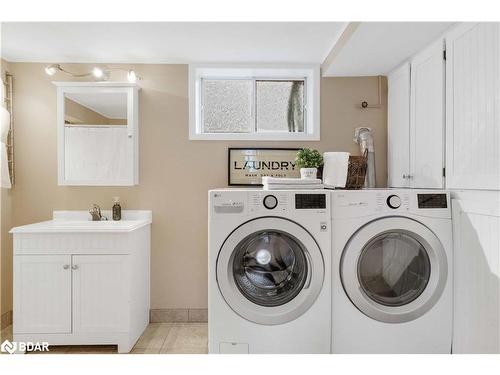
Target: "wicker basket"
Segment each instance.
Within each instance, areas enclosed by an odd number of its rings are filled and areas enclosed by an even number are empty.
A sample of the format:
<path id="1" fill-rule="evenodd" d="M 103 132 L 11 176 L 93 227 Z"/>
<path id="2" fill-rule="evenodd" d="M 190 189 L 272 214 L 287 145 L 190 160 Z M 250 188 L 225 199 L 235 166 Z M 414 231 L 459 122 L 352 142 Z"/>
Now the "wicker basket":
<path id="1" fill-rule="evenodd" d="M 364 155 L 360 156 L 350 156 L 348 164 L 348 172 L 345 189 L 360 189 L 364 186 L 367 168 L 367 150 L 365 150 Z"/>

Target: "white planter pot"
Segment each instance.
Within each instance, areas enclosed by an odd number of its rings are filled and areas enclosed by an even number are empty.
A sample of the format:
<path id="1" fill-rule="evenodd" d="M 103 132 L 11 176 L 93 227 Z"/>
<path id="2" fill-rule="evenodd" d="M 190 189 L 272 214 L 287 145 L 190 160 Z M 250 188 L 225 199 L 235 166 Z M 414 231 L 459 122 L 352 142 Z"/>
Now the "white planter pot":
<path id="1" fill-rule="evenodd" d="M 317 177 L 317 168 L 301 168 L 300 170 L 301 178 L 304 179 L 316 179 Z"/>

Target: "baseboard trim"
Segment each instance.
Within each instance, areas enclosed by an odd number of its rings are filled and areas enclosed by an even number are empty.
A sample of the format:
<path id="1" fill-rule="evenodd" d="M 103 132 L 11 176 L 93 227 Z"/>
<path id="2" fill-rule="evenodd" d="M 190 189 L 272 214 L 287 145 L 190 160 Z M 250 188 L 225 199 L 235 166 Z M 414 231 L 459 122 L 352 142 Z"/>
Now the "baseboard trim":
<path id="1" fill-rule="evenodd" d="M 4 330 L 3 329 L 11 325 L 13 320 L 12 319 L 12 311 L 8 311 L 1 315 L 0 320 L 0 329 Z"/>
<path id="2" fill-rule="evenodd" d="M 204 308 L 196 308 L 192 309 L 184 308 L 179 308 L 175 309 L 150 309 L 150 323 L 157 323 L 180 322 L 208 322 L 208 309 Z M 9 311 L 1 315 L 0 324 L 0 329 L 4 329 L 12 324 L 12 311 Z"/>
<path id="3" fill-rule="evenodd" d="M 208 309 L 204 308 L 196 308 L 192 309 L 188 308 L 177 308 L 173 309 L 150 309 L 150 322 L 153 323 L 185 322 L 208 322 Z"/>

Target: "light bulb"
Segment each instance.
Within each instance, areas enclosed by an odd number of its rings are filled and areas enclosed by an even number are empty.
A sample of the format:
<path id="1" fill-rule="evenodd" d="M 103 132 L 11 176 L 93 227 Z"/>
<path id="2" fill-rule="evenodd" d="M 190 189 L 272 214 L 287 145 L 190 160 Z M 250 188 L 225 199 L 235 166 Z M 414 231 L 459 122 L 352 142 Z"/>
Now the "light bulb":
<path id="1" fill-rule="evenodd" d="M 45 67 L 45 73 L 50 76 L 52 76 L 60 69 L 58 64 L 52 64 L 52 65 Z"/>
<path id="2" fill-rule="evenodd" d="M 98 67 L 94 67 L 92 71 L 93 76 L 96 78 L 102 78 L 104 75 L 104 70 Z"/>
<path id="3" fill-rule="evenodd" d="M 135 71 L 133 70 L 129 70 L 127 74 L 127 78 L 129 82 L 134 83 L 137 81 L 137 77 Z"/>

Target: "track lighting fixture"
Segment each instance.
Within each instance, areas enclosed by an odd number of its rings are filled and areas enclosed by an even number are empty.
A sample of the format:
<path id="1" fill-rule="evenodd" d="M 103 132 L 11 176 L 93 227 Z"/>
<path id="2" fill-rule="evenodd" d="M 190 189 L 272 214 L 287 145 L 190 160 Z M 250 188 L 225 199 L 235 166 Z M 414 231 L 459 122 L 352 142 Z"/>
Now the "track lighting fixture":
<path id="1" fill-rule="evenodd" d="M 103 67 L 95 66 L 90 72 L 81 74 L 74 73 L 69 71 L 65 69 L 59 64 L 52 64 L 45 67 L 45 73 L 50 76 L 54 76 L 57 72 L 61 72 L 69 76 L 79 78 L 88 77 L 92 76 L 97 80 L 107 80 L 111 71 L 123 70 L 125 69 L 116 68 L 110 69 Z M 136 74 L 135 70 L 125 70 L 127 73 L 127 80 L 132 83 L 134 83 L 140 79 Z"/>
<path id="2" fill-rule="evenodd" d="M 53 64 L 46 67 L 45 66 L 45 71 L 47 75 L 52 76 L 56 74 L 57 72 L 57 71 L 61 70 L 61 68 L 59 64 Z"/>

